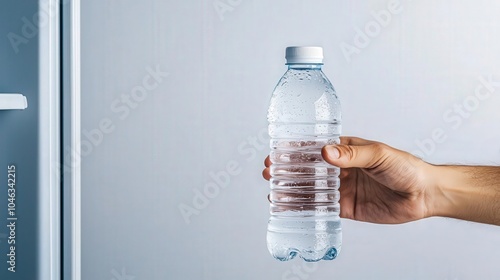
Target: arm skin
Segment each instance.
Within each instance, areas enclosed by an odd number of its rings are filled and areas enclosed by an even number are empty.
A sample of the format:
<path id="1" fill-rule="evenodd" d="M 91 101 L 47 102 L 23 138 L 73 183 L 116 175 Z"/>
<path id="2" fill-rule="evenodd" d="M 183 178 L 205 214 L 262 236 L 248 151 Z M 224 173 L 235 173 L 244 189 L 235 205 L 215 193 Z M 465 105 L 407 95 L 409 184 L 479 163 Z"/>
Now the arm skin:
<path id="1" fill-rule="evenodd" d="M 434 209 L 432 213 L 435 216 L 442 216 L 496 225 L 500 225 L 500 167 L 486 166 L 432 166 L 433 174 L 436 183 L 435 192 Z"/>
<path id="2" fill-rule="evenodd" d="M 340 176 L 341 182 L 340 193 L 341 217 L 362 221 L 377 223 L 392 224 L 403 223 L 433 216 L 441 216 L 491 224 L 500 225 L 500 167 L 486 166 L 456 166 L 432 165 L 408 153 L 378 142 L 352 137 L 341 137 L 341 144 L 325 146 L 322 151 L 323 158 L 331 164 L 342 168 Z M 270 159 L 266 158 L 263 175 L 268 181 L 271 177 L 269 171 Z"/>

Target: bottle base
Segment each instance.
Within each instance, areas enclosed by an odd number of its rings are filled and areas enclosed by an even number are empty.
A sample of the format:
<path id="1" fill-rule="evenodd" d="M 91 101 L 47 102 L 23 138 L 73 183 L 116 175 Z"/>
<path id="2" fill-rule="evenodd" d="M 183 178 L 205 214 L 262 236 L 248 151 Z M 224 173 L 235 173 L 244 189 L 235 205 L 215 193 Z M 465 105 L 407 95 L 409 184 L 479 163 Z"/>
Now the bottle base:
<path id="1" fill-rule="evenodd" d="M 336 258 L 338 254 L 337 248 L 331 247 L 326 252 L 322 257 L 318 258 L 314 258 L 304 257 L 311 254 L 303 254 L 299 251 L 291 250 L 283 255 L 277 255 L 273 254 L 273 256 L 276 260 L 283 261 L 288 261 L 294 259 L 297 255 L 302 259 L 307 262 L 317 262 L 321 260 L 332 260 Z"/>
<path id="2" fill-rule="evenodd" d="M 280 261 L 287 261 L 299 257 L 308 262 L 316 262 L 322 260 L 332 260 L 336 258 L 340 252 L 342 240 L 342 234 L 340 220 L 338 217 L 313 217 L 291 218 L 283 218 L 271 217 L 268 225 L 267 238 L 267 244 L 270 254 L 276 259 Z"/>

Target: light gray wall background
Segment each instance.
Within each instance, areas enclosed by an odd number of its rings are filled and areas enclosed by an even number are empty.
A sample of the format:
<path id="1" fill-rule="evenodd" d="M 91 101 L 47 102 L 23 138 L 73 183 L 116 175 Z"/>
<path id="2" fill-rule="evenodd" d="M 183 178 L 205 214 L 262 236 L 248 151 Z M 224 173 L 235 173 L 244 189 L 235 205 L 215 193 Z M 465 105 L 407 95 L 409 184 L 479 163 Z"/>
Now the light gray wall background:
<path id="1" fill-rule="evenodd" d="M 299 260 L 283 263 L 274 260 L 267 251 L 265 239 L 268 216 L 267 183 L 261 177 L 262 161 L 269 149 L 258 137 L 266 126 L 266 111 L 272 89 L 284 71 L 284 48 L 289 45 L 321 45 L 325 51 L 325 72 L 332 81 L 342 102 L 344 135 L 353 135 L 383 141 L 398 148 L 419 153 L 431 163 L 500 164 L 500 84 L 495 84 L 487 96 L 473 97 L 482 77 L 500 81 L 500 3 L 496 1 L 401 1 L 399 9 L 384 26 L 374 24 L 374 12 L 388 9 L 389 1 L 307 1 L 289 0 L 267 1 L 230 0 L 202 1 L 108 1 L 82 0 L 82 121 L 84 149 L 82 172 L 83 181 L 82 254 L 83 279 L 411 279 L 499 279 L 500 228 L 446 218 L 434 218 L 401 225 L 379 225 L 343 220 L 344 243 L 337 260 L 308 265 Z M 238 174 L 230 177 L 230 184 L 208 199 L 208 204 L 186 223 L 179 209 L 180 205 L 193 206 L 193 197 L 215 180 L 208 174 L 225 170 L 228 163 L 237 165 Z M 170 74 L 157 77 L 158 85 L 151 85 L 148 69 L 157 69 Z M 355 42 L 357 29 L 372 31 L 368 42 Z M 447 136 L 439 143 L 428 140 L 437 128 Z M 344 55 L 341 46 L 358 46 L 358 52 L 350 56 Z M 463 115 L 450 111 L 465 102 L 467 106 Z"/>

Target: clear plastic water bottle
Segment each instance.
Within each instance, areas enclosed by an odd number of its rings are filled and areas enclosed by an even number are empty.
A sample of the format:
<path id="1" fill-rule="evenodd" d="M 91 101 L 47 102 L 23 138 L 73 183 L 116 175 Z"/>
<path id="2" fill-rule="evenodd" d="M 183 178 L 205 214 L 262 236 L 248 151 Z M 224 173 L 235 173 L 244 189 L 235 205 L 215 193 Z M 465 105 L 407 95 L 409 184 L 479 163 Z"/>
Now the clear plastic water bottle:
<path id="1" fill-rule="evenodd" d="M 267 243 L 270 252 L 277 260 L 286 261 L 298 256 L 307 261 L 331 260 L 337 257 L 340 250 L 342 237 L 341 230 L 339 197 L 339 169 L 325 162 L 321 155 L 321 150 L 324 145 L 338 143 L 341 130 L 341 106 L 333 86 L 322 71 L 323 59 L 323 51 L 321 47 L 287 47 L 286 54 L 288 69 L 278 83 L 272 95 L 268 114 L 270 141 L 271 176 L 270 209 L 271 216 L 268 224 Z"/>

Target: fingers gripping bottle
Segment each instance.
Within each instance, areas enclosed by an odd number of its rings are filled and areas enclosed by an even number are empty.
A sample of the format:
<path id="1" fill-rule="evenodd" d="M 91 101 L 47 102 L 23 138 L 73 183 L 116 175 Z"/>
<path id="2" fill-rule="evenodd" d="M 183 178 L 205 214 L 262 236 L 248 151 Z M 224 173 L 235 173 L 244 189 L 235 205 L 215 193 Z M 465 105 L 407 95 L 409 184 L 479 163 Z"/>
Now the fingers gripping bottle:
<path id="1" fill-rule="evenodd" d="M 323 51 L 321 47 L 287 47 L 286 54 L 288 69 L 278 83 L 273 92 L 268 113 L 270 144 L 271 173 L 270 188 L 270 219 L 268 224 L 267 241 L 268 248 L 273 257 L 284 262 L 298 256 L 306 261 L 333 260 L 340 251 L 342 238 L 341 231 L 339 196 L 339 169 L 325 162 L 321 155 L 321 150 L 324 145 L 338 143 L 341 130 L 341 106 L 333 86 L 322 71 L 323 61 Z"/>

